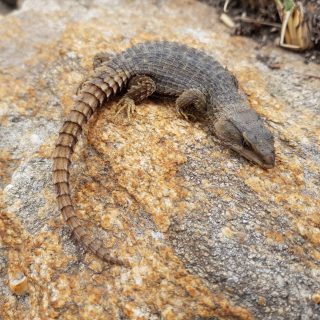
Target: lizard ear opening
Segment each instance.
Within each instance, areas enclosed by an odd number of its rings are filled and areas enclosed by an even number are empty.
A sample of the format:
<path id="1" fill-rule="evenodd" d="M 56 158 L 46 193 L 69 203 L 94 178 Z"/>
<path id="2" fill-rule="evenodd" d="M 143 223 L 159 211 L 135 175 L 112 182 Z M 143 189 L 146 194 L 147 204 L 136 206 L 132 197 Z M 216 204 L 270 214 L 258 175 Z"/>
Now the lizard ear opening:
<path id="1" fill-rule="evenodd" d="M 253 150 L 253 148 L 251 144 L 246 140 L 243 138 L 242 143 L 243 147 L 248 150 Z"/>
<path id="2" fill-rule="evenodd" d="M 254 151 L 254 149 L 251 143 L 248 138 L 246 133 L 244 133 L 246 132 L 242 133 L 242 144 L 243 148 L 247 150 Z"/>
<path id="3" fill-rule="evenodd" d="M 220 139 L 225 143 L 231 145 L 229 144 L 236 145 L 243 145 L 244 139 L 241 133 L 237 128 L 231 121 L 224 119 L 219 119 L 214 125 L 214 129 L 215 133 L 218 137 Z"/>

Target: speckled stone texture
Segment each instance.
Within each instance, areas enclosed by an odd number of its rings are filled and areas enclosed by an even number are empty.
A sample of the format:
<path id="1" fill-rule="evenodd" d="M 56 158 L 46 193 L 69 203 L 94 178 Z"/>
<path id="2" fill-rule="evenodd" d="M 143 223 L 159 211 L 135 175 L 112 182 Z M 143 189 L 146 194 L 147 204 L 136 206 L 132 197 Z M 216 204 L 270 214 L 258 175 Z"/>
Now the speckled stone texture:
<path id="1" fill-rule="evenodd" d="M 1 18 L 0 39 L 0 162 L 1 190 L 0 211 L 0 319 L 304 319 L 320 319 L 320 228 L 320 157 L 319 153 L 320 121 L 320 96 L 319 65 L 304 65 L 300 56 L 270 47 L 259 48 L 256 43 L 248 39 L 230 36 L 213 9 L 197 1 L 96 1 L 26 0 L 21 9 Z M 51 174 L 51 155 L 58 130 L 71 107 L 78 84 L 90 70 L 93 56 L 100 51 L 116 52 L 138 42 L 158 39 L 175 40 L 204 50 L 215 56 L 235 74 L 255 109 L 264 117 L 275 135 L 277 155 L 276 167 L 266 172 L 220 145 L 202 123 L 190 123 L 178 117 L 171 102 L 147 101 L 140 106 L 131 121 L 115 117 L 116 103 L 110 103 L 90 121 L 84 137 L 76 149 L 71 174 L 73 197 L 78 209 L 77 213 L 97 237 L 103 240 L 112 253 L 130 261 L 131 268 L 112 266 L 102 262 L 71 239 L 57 209 Z M 275 58 L 281 69 L 271 71 L 257 54 Z"/>

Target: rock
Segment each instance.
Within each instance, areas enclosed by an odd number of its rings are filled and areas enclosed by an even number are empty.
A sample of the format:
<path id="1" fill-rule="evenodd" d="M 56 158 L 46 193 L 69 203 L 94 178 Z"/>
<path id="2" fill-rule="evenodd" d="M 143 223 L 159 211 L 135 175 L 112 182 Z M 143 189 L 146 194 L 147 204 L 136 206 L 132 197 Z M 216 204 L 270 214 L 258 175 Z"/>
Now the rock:
<path id="1" fill-rule="evenodd" d="M 0 124 L 1 208 L 0 231 L 0 318 L 7 319 L 41 318 L 46 319 L 231 319 L 320 319 L 319 292 L 320 159 L 319 154 L 319 66 L 303 64 L 303 57 L 267 46 L 259 50 L 251 39 L 231 37 L 214 9 L 196 1 L 67 1 L 49 0 L 38 2 L 26 0 L 20 10 L 1 18 L 0 43 Z M 92 232 L 105 243 L 112 253 L 129 260 L 132 268 L 107 265 L 86 251 L 73 240 L 57 209 L 51 174 L 51 154 L 58 131 L 71 106 L 78 85 L 91 69 L 93 55 L 102 51 L 113 53 L 126 48 L 135 43 L 154 39 L 165 39 L 177 41 L 202 49 L 215 56 L 233 72 L 248 95 L 252 106 L 265 118 L 275 135 L 277 154 L 276 167 L 266 172 L 223 147 L 201 123 L 190 123 L 178 117 L 171 103 L 150 100 L 140 105 L 131 122 L 115 120 L 115 103 L 110 103 L 91 120 L 73 159 L 71 181 L 77 213 Z M 18 270 L 28 281 L 28 287 L 17 296 L 11 286 Z M 281 68 L 272 70 L 256 58 L 258 54 L 273 57 L 281 62 Z"/>
<path id="2" fill-rule="evenodd" d="M 26 293 L 28 289 L 28 281 L 24 274 L 21 272 L 17 272 L 19 273 L 13 274 L 12 273 L 11 277 L 9 276 L 10 281 L 9 284 L 10 288 L 12 292 L 18 295 L 21 295 Z"/>

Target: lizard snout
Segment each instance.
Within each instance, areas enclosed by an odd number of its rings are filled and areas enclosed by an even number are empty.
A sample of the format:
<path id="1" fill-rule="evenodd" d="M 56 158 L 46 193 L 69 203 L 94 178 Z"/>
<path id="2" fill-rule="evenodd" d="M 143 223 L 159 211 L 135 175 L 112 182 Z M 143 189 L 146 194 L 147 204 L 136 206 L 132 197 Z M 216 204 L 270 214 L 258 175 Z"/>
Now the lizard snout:
<path id="1" fill-rule="evenodd" d="M 269 154 L 271 155 L 264 156 L 263 160 L 264 160 L 265 169 L 266 168 L 273 168 L 275 164 L 275 155 L 273 154 Z"/>

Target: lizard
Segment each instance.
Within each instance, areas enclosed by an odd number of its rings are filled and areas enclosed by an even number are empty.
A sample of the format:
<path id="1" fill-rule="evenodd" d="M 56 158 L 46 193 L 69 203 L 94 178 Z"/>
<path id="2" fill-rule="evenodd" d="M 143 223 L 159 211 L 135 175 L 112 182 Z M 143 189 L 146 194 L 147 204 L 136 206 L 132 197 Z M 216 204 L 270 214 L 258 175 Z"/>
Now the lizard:
<path id="1" fill-rule="evenodd" d="M 118 108 L 118 113 L 122 110 L 126 110 L 129 117 L 134 113 L 137 105 L 147 98 L 154 95 L 175 99 L 175 106 L 178 113 L 188 119 L 192 116 L 193 110 L 204 116 L 207 121 L 210 131 L 217 136 L 222 143 L 250 161 L 266 169 L 274 167 L 275 161 L 274 137 L 261 118 L 250 106 L 245 94 L 239 87 L 235 76 L 219 63 L 216 59 L 202 51 L 176 42 L 162 41 L 152 41 L 135 45 L 111 57 L 107 54 L 97 54 L 94 60 L 94 71 L 80 86 L 73 107 L 59 132 L 59 136 L 53 154 L 53 181 L 56 190 L 58 206 L 66 223 L 69 227 L 74 237 L 88 249 L 101 259 L 112 264 L 124 265 L 123 261 L 117 257 L 110 256 L 109 252 L 100 240 L 93 239 L 76 214 L 74 206 L 72 202 L 69 181 L 71 158 L 76 144 L 84 126 L 96 111 L 113 98 L 119 95 Z"/>

